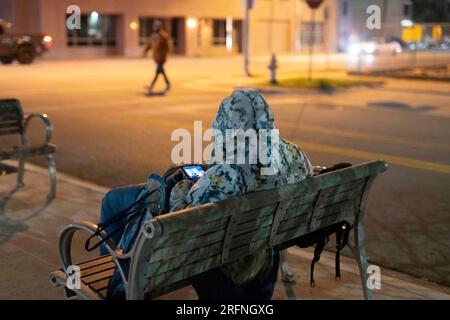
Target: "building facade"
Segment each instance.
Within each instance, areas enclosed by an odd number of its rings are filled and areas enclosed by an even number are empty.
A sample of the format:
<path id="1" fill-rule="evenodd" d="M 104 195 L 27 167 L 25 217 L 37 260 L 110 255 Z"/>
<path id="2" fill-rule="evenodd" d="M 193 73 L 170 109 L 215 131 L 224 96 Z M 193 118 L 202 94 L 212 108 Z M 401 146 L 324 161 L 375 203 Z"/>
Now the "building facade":
<path id="1" fill-rule="evenodd" d="M 14 33 L 35 33 L 51 35 L 53 42 L 53 46 L 48 55 L 58 57 L 84 57 L 118 55 L 133 57 L 141 55 L 155 19 L 160 19 L 171 36 L 172 53 L 193 56 L 233 55 L 242 52 L 244 7 L 244 0 L 58 0 L 0 0 L 0 18 L 12 22 Z M 254 7 L 250 10 L 249 27 L 249 49 L 251 55 L 282 54 L 305 53 L 313 43 L 316 52 L 333 52 L 345 46 L 347 39 L 353 34 L 365 29 L 360 26 L 367 20 L 366 6 L 375 2 L 384 5 L 387 21 L 401 22 L 403 0 L 325 0 L 319 9 L 311 11 L 304 0 L 254 0 Z M 69 30 L 65 24 L 72 12 L 67 13 L 67 8 L 75 3 L 80 9 L 81 29 Z"/>
<path id="2" fill-rule="evenodd" d="M 338 17 L 337 21 L 338 35 L 338 45 L 337 49 L 345 52 L 351 42 L 367 41 L 376 38 L 382 38 L 386 40 L 393 39 L 401 39 L 402 35 L 402 20 L 412 20 L 413 4 L 411 0 L 336 0 L 338 3 Z M 368 27 L 367 22 L 372 12 L 368 13 L 368 8 L 373 5 L 380 8 L 380 12 L 381 28 L 372 29 Z"/>

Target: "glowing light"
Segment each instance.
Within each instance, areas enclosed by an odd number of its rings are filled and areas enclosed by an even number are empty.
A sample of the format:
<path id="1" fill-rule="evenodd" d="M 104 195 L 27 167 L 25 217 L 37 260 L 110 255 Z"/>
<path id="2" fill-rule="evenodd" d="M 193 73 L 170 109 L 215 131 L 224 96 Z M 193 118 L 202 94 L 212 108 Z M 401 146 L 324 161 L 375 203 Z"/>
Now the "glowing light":
<path id="1" fill-rule="evenodd" d="M 360 44 L 356 43 L 352 44 L 351 44 L 348 49 L 348 53 L 351 55 L 359 55 L 361 51 L 361 47 Z"/>
<path id="2" fill-rule="evenodd" d="M 401 26 L 404 27 L 413 27 L 414 23 L 409 19 L 403 19 L 401 22 Z"/>
<path id="3" fill-rule="evenodd" d="M 375 43 L 373 42 L 364 42 L 362 43 L 354 43 L 350 45 L 348 49 L 348 53 L 351 55 L 368 54 L 375 54 L 377 48 Z"/>
<path id="4" fill-rule="evenodd" d="M 369 65 L 374 63 L 375 59 L 374 55 L 367 55 L 366 54 L 365 59 L 366 64 L 370 64 Z"/>
<path id="5" fill-rule="evenodd" d="M 94 11 L 92 13 L 91 11 L 90 17 L 91 19 L 96 21 L 96 19 L 97 21 L 99 16 L 98 12 Z"/>
<path id="6" fill-rule="evenodd" d="M 130 23 L 130 29 L 135 30 L 139 27 L 138 26 L 137 22 L 134 21 Z"/>
<path id="7" fill-rule="evenodd" d="M 48 35 L 46 35 L 43 39 L 44 42 L 48 43 L 52 42 L 52 37 Z"/>
<path id="8" fill-rule="evenodd" d="M 373 42 L 365 44 L 364 48 L 364 52 L 368 54 L 371 54 L 375 53 L 376 49 L 376 47 L 375 43 L 371 43 Z"/>
<path id="9" fill-rule="evenodd" d="M 226 47 L 227 51 L 231 51 L 233 46 L 233 21 L 231 17 L 227 17 L 226 24 Z"/>
<path id="10" fill-rule="evenodd" d="M 192 29 L 196 27 L 197 27 L 197 19 L 193 18 L 189 18 L 187 21 L 187 24 L 188 28 Z"/>
<path id="11" fill-rule="evenodd" d="M 96 36 L 98 33 L 97 27 L 99 18 L 99 14 L 95 11 L 94 11 L 90 13 L 88 21 L 88 34 L 92 36 Z"/>

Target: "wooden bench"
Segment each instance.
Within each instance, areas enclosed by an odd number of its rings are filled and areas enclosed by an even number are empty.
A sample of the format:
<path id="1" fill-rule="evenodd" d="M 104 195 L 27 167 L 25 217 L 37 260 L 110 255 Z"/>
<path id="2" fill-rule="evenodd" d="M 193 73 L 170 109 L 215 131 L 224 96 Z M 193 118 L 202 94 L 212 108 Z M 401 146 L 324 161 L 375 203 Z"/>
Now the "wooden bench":
<path id="1" fill-rule="evenodd" d="M 354 245 L 352 249 L 358 263 L 365 298 L 372 299 L 371 291 L 365 286 L 368 276 L 363 224 L 364 211 L 370 189 L 376 176 L 388 168 L 384 161 L 373 161 L 309 178 L 299 183 L 285 186 L 273 190 L 256 192 L 163 215 L 152 219 L 144 224 L 131 251 L 127 254 L 122 253 L 111 240 L 107 242 L 108 255 L 77 264 L 81 270 L 81 289 L 72 291 L 65 286 L 67 280 L 66 270 L 72 264 L 71 255 L 72 236 L 79 230 L 92 234 L 96 231 L 96 225 L 89 222 L 75 223 L 68 226 L 62 231 L 59 240 L 59 252 L 61 257 L 63 268 L 51 273 L 51 281 L 54 286 L 61 285 L 65 287 L 66 298 L 105 299 L 109 279 L 116 267 L 120 269 L 122 277 L 125 283 L 127 299 L 142 299 L 153 298 L 189 285 L 188 278 L 256 252 L 264 248 L 278 246 L 281 250 L 293 245 L 292 240 L 344 220 L 352 222 L 354 227 Z"/>
<path id="2" fill-rule="evenodd" d="M 25 168 L 24 168 L 26 159 L 35 156 L 45 156 L 48 162 L 50 178 L 50 191 L 48 195 L 49 200 L 54 199 L 56 192 L 56 168 L 53 156 L 57 148 L 50 143 L 53 130 L 51 123 L 46 114 L 32 113 L 28 115 L 24 115 L 19 101 L 15 99 L 4 99 L 0 101 L 0 137 L 20 135 L 20 139 L 21 145 L 12 147 L 6 150 L 0 147 L 0 161 L 12 159 L 17 159 L 19 162 L 16 188 L 11 193 L 24 186 L 23 180 Z M 46 136 L 44 143 L 37 147 L 31 147 L 28 145 L 27 130 L 29 123 L 33 118 L 40 118 L 45 126 Z"/>

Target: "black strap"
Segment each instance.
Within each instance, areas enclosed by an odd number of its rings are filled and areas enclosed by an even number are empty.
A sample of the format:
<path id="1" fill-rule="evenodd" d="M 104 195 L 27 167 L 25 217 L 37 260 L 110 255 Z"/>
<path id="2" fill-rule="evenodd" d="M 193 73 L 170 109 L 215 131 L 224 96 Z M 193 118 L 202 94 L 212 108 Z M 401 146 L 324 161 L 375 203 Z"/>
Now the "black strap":
<path id="1" fill-rule="evenodd" d="M 97 227 L 97 229 L 94 234 L 89 237 L 86 241 L 85 244 L 85 248 L 87 251 L 91 251 L 97 248 L 104 243 L 110 239 L 113 235 L 122 230 L 122 226 L 120 226 L 107 234 L 106 237 L 103 238 L 98 242 L 91 247 L 89 247 L 90 241 L 95 237 L 100 235 L 100 233 L 103 229 L 103 227 Z M 127 218 L 123 224 L 124 225 L 126 226 L 130 221 L 143 212 L 142 207 L 134 210 L 128 213 L 128 217 Z"/>
<path id="2" fill-rule="evenodd" d="M 157 190 L 152 190 L 141 197 L 132 204 L 118 213 L 111 218 L 102 223 L 99 223 L 95 232 L 86 240 L 85 245 L 85 251 L 91 251 L 97 248 L 104 243 L 110 239 L 111 237 L 122 229 L 122 227 L 117 228 L 111 232 L 107 234 L 107 236 L 101 239 L 101 240 L 91 247 L 90 248 L 90 243 L 93 238 L 100 236 L 100 232 L 104 230 L 109 226 L 117 221 L 127 217 L 127 218 L 124 224 L 125 225 L 135 217 L 139 214 L 143 214 L 142 210 L 146 205 L 137 207 L 132 210 L 131 209 L 136 206 L 139 205 L 152 194 Z"/>
<path id="3" fill-rule="evenodd" d="M 320 261 L 320 256 L 325 246 L 328 242 L 329 241 L 329 237 L 328 236 L 324 236 L 319 239 L 315 247 L 313 260 L 312 260 L 311 264 L 310 277 L 310 285 L 311 287 L 315 287 L 314 274 L 314 269 L 316 262 Z"/>
<path id="4" fill-rule="evenodd" d="M 335 266 L 335 277 L 336 281 L 341 279 L 340 266 L 340 251 L 347 245 L 351 226 L 346 220 L 338 229 L 336 232 L 336 245 Z"/>

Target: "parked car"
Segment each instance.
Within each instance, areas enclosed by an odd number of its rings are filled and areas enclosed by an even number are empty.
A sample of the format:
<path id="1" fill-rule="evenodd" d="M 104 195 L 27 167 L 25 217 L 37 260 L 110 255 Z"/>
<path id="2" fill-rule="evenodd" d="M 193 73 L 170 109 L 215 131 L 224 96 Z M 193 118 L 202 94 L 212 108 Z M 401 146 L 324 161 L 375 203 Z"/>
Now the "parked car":
<path id="1" fill-rule="evenodd" d="M 0 61 L 4 64 L 11 64 L 16 58 L 20 64 L 28 64 L 32 63 L 37 55 L 40 55 L 49 49 L 52 44 L 52 38 L 47 35 L 14 35 L 10 33 L 10 31 L 12 24 L 4 20 L 0 19 Z"/>

